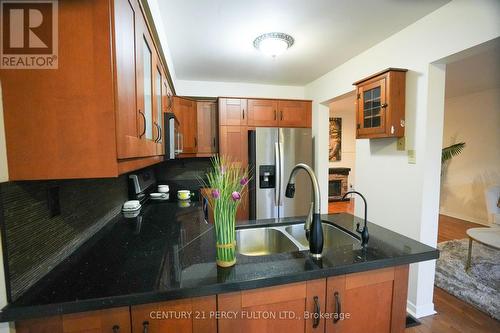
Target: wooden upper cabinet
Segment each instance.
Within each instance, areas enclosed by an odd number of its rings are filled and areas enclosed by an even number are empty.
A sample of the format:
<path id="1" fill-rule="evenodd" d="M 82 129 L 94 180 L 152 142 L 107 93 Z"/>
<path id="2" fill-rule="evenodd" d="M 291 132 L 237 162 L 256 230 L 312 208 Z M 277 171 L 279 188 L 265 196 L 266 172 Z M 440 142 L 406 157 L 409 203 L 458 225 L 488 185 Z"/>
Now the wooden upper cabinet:
<path id="1" fill-rule="evenodd" d="M 398 69 L 390 68 L 386 70 L 354 83 L 357 90 L 357 138 L 371 138 L 404 137 L 405 117 L 405 79 L 406 69 Z"/>
<path id="2" fill-rule="evenodd" d="M 197 122 L 196 105 L 196 101 L 190 99 L 174 96 L 173 99 L 173 111 L 180 123 L 181 143 L 182 154 L 195 154 L 197 151 L 198 142 L 197 135 Z"/>
<path id="3" fill-rule="evenodd" d="M 154 333 L 158 332 L 193 333 L 206 333 L 217 332 L 217 322 L 214 315 L 210 316 L 216 311 L 216 296 L 210 296 L 150 304 L 134 306 L 131 307 L 132 332 L 137 333 L 147 332 Z M 182 318 L 178 317 L 183 314 L 192 314 Z"/>
<path id="4" fill-rule="evenodd" d="M 320 319 L 314 320 L 313 318 L 305 319 L 304 313 L 317 314 L 325 309 L 325 279 L 310 281 L 244 291 L 235 293 L 221 294 L 217 296 L 218 311 L 229 313 L 236 313 L 236 318 L 222 318 L 218 320 L 218 333 L 232 333 L 236 332 L 247 333 L 264 333 L 285 332 L 289 333 L 324 332 L 324 320 Z M 275 319 L 252 317 L 251 314 L 257 314 L 276 315 Z"/>
<path id="5" fill-rule="evenodd" d="M 153 125 L 154 141 L 156 144 L 156 155 L 164 155 L 164 141 L 163 134 L 164 136 L 163 125 L 163 111 L 164 107 L 163 102 L 163 96 L 162 92 L 163 88 L 164 73 L 160 62 L 157 55 L 154 57 L 153 76 Z"/>
<path id="6" fill-rule="evenodd" d="M 156 111 L 155 90 L 156 66 L 157 58 L 155 49 L 139 4 L 134 0 L 116 0 L 114 4 L 115 16 L 116 63 L 117 127 L 117 149 L 118 159 L 124 159 L 153 156 L 161 154 L 161 150 L 155 142 L 159 133 L 156 123 L 157 116 Z"/>
<path id="7" fill-rule="evenodd" d="M 156 52 L 148 29 L 146 23 L 142 18 L 136 21 L 137 29 L 136 38 L 136 45 L 137 89 L 138 111 L 137 120 L 139 124 L 139 138 L 143 140 L 149 149 L 141 149 L 141 155 L 146 156 L 156 155 L 156 135 L 157 129 L 155 125 L 155 99 L 154 92 L 156 68 L 155 64 Z"/>
<path id="8" fill-rule="evenodd" d="M 3 111 L 5 124 L 7 155 L 10 180 L 30 180 L 111 177 L 159 162 L 163 159 L 161 145 L 157 140 L 159 131 L 155 124 L 158 119 L 155 84 L 155 63 L 159 64 L 158 50 L 153 42 L 141 5 L 137 0 L 104 0 L 100 1 L 63 1 L 59 3 L 58 14 L 59 29 L 58 42 L 60 53 L 58 68 L 53 70 L 35 70 L 1 69 Z"/>
<path id="9" fill-rule="evenodd" d="M 233 126 L 246 125 L 248 120 L 247 99 L 227 98 L 219 98 L 219 125 L 224 126 Z"/>
<path id="10" fill-rule="evenodd" d="M 198 155 L 202 154 L 206 154 L 210 155 L 218 152 L 218 142 L 217 109 L 217 103 L 212 101 L 198 101 L 197 104 L 197 137 L 198 142 L 197 153 Z"/>
<path id="11" fill-rule="evenodd" d="M 248 107 L 248 126 L 267 127 L 274 127 L 278 126 L 279 122 L 278 117 L 278 101 L 269 99 L 247 99 Z"/>
<path id="12" fill-rule="evenodd" d="M 278 109 L 279 127 L 298 127 L 311 128 L 311 102 L 305 101 L 281 100 L 278 103 Z"/>

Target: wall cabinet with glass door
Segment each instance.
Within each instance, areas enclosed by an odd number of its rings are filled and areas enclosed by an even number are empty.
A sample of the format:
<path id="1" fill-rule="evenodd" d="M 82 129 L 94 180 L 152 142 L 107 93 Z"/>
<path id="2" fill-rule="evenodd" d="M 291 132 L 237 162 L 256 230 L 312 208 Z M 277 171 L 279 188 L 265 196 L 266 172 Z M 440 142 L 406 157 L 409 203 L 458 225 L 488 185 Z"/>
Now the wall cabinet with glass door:
<path id="1" fill-rule="evenodd" d="M 405 79 L 406 69 L 390 68 L 386 70 L 354 83 L 357 90 L 357 138 L 374 138 L 403 137 L 405 124 Z"/>

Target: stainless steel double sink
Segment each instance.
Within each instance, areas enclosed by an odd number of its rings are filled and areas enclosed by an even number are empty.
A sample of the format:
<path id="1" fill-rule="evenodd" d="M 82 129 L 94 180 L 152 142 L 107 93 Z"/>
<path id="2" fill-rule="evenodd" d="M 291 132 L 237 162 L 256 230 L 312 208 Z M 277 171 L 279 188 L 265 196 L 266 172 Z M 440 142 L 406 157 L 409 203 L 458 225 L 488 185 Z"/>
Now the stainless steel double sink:
<path id="1" fill-rule="evenodd" d="M 246 256 L 260 256 L 288 252 L 303 251 L 309 249 L 309 243 L 305 236 L 304 223 L 281 226 L 260 227 L 243 229 L 236 229 L 236 236 L 237 252 Z M 347 233 L 330 224 L 323 223 L 324 249 L 339 246 L 358 244 L 359 240 Z"/>

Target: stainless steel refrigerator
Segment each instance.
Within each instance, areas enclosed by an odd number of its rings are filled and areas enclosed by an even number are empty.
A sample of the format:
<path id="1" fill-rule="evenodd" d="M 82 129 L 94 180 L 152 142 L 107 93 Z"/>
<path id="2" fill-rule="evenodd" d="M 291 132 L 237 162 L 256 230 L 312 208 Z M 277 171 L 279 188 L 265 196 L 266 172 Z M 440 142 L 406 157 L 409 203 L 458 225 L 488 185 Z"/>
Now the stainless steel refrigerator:
<path id="1" fill-rule="evenodd" d="M 312 200 L 312 186 L 306 174 L 301 172 L 297 174 L 296 183 L 296 196 L 291 199 L 285 197 L 285 191 L 289 176 L 294 166 L 298 163 L 304 163 L 313 167 L 313 146 L 311 129 L 295 128 L 256 128 L 256 131 L 249 131 L 249 164 L 253 171 L 253 177 L 249 189 L 250 219 L 278 218 L 296 216 L 306 216 L 309 212 Z"/>

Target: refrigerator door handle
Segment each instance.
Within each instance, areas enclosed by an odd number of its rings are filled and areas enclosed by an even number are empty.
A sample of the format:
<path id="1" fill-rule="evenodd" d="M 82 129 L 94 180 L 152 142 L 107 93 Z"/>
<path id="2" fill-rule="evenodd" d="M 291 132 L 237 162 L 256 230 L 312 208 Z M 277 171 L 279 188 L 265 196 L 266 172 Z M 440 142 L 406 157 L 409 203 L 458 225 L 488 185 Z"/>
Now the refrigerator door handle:
<path id="1" fill-rule="evenodd" d="M 278 207 L 281 199 L 280 197 L 281 189 L 281 165 L 280 152 L 279 145 L 280 145 L 277 141 L 275 144 L 275 163 L 276 173 L 275 177 L 276 181 L 275 188 L 275 205 Z"/>
<path id="2" fill-rule="evenodd" d="M 283 206 L 283 198 L 282 194 L 283 190 L 283 186 L 285 181 L 284 176 L 285 178 L 284 171 L 284 154 L 283 145 L 280 141 L 279 146 L 279 152 L 280 166 L 279 164 L 280 169 L 279 176 L 280 176 L 279 187 L 279 200 L 278 204 L 279 206 Z"/>

